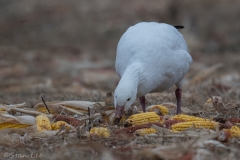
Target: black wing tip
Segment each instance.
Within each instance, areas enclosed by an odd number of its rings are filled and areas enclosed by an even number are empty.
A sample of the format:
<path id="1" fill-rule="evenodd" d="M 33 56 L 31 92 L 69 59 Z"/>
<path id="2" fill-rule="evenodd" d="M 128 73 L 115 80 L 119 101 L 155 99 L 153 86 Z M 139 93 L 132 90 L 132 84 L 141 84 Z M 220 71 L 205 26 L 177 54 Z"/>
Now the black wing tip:
<path id="1" fill-rule="evenodd" d="M 185 27 L 183 26 L 173 26 L 177 29 L 183 29 Z"/>

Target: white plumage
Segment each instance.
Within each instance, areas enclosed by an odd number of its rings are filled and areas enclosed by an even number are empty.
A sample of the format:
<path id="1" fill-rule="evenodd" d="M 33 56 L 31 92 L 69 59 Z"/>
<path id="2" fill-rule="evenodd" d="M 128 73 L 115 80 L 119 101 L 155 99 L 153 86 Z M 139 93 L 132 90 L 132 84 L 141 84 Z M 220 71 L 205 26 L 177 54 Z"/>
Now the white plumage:
<path id="1" fill-rule="evenodd" d="M 116 116 L 121 116 L 123 110 L 127 111 L 137 98 L 138 97 L 144 98 L 145 95 L 150 92 L 163 91 L 169 88 L 175 84 L 181 91 L 182 80 L 188 71 L 191 63 L 192 59 L 188 52 L 188 47 L 181 33 L 174 27 L 168 24 L 151 22 L 141 22 L 129 28 L 122 36 L 117 47 L 117 53 L 115 66 L 117 74 L 121 78 L 114 94 L 114 101 L 116 109 Z M 145 110 L 145 99 L 140 100 L 143 106 L 143 110 Z"/>

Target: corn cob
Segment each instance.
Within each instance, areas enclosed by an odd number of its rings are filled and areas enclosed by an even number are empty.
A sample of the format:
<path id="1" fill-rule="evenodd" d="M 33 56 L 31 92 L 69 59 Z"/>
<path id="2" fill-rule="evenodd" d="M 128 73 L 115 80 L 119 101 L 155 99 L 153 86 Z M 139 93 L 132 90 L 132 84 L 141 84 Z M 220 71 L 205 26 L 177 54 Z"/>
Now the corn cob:
<path id="1" fill-rule="evenodd" d="M 136 130 L 135 134 L 136 132 L 136 135 L 143 136 L 149 134 L 155 134 L 158 132 L 153 128 L 145 128 L 141 129 Z"/>
<path id="2" fill-rule="evenodd" d="M 0 123 L 0 131 L 1 129 L 14 128 L 25 128 L 30 126 L 32 125 L 26 124 L 19 124 L 8 122 L 2 122 L 4 123 Z"/>
<path id="3" fill-rule="evenodd" d="M 212 98 L 210 98 L 205 102 L 208 103 L 212 103 Z"/>
<path id="4" fill-rule="evenodd" d="M 184 120 L 175 120 L 167 119 L 169 120 L 165 120 L 164 123 L 164 127 L 168 129 L 174 124 L 182 122 L 184 122 Z"/>
<path id="5" fill-rule="evenodd" d="M 129 123 L 132 125 L 139 125 L 148 123 L 153 122 L 158 122 L 160 121 L 160 117 L 154 112 L 147 112 L 143 113 L 135 114 L 131 116 L 124 122 Z"/>
<path id="6" fill-rule="evenodd" d="M 189 122 L 182 122 L 174 124 L 171 127 L 172 131 L 182 131 L 188 128 L 200 128 L 215 129 L 218 125 L 218 123 L 213 121 L 193 121 Z"/>
<path id="7" fill-rule="evenodd" d="M 62 115 L 54 115 L 53 118 L 55 121 L 64 121 L 72 126 L 77 127 L 83 123 L 85 122 L 83 120 L 81 123 L 81 121 L 75 118 L 70 117 Z"/>
<path id="8" fill-rule="evenodd" d="M 52 130 L 57 130 L 61 128 L 61 126 L 66 126 L 66 129 L 69 130 L 70 128 L 69 124 L 64 121 L 58 121 L 56 122 L 51 124 L 52 128 Z"/>
<path id="9" fill-rule="evenodd" d="M 38 115 L 36 118 L 37 130 L 40 131 L 52 130 L 51 124 L 50 121 L 47 116 L 43 115 Z"/>
<path id="10" fill-rule="evenodd" d="M 120 124 L 121 125 L 126 123 L 127 117 L 126 115 L 123 115 L 120 119 L 116 118 L 113 119 L 112 122 L 114 125 L 119 125 Z M 114 113 L 114 115 L 115 115 L 115 114 Z"/>
<path id="11" fill-rule="evenodd" d="M 240 137 L 240 128 L 236 126 L 232 126 L 230 130 L 230 137 L 232 138 L 236 137 Z"/>
<path id="12" fill-rule="evenodd" d="M 42 107 L 43 108 L 38 108 L 37 111 L 43 113 L 48 114 L 49 113 L 47 109 Z M 49 108 L 50 114 L 54 114 L 54 112 L 51 108 L 50 110 Z"/>
<path id="13" fill-rule="evenodd" d="M 230 137 L 230 129 L 222 129 L 218 134 L 218 140 L 222 142 L 224 142 L 228 141 L 228 140 Z"/>
<path id="14" fill-rule="evenodd" d="M 171 118 L 174 120 L 183 120 L 187 122 L 196 121 L 204 121 L 208 120 L 203 118 L 192 116 L 181 114 L 178 115 L 176 115 Z"/>
<path id="15" fill-rule="evenodd" d="M 91 129 L 90 132 L 90 136 L 97 136 L 101 137 L 106 138 L 110 136 L 110 133 L 108 129 L 104 127 L 95 127 Z"/>
<path id="16" fill-rule="evenodd" d="M 240 123 L 240 118 L 229 118 L 228 121 L 230 121 L 232 123 L 237 124 L 235 123 Z"/>
<path id="17" fill-rule="evenodd" d="M 118 129 L 120 130 L 116 130 L 115 129 L 114 134 L 119 134 L 123 133 L 132 134 L 137 130 L 139 129 L 150 128 L 153 124 L 160 127 L 163 127 L 163 124 L 159 122 L 153 122 L 149 123 L 140 125 L 132 126 L 124 128 Z"/>
<path id="18" fill-rule="evenodd" d="M 160 114 L 161 115 L 165 115 L 169 113 L 169 111 L 167 107 L 160 105 L 157 105 L 153 106 L 150 110 L 150 112 L 155 112 Z"/>
<path id="19" fill-rule="evenodd" d="M 236 126 L 233 126 L 229 129 L 223 129 L 219 132 L 218 136 L 218 140 L 223 142 L 228 141 L 229 138 L 235 138 L 240 137 L 240 128 Z"/>

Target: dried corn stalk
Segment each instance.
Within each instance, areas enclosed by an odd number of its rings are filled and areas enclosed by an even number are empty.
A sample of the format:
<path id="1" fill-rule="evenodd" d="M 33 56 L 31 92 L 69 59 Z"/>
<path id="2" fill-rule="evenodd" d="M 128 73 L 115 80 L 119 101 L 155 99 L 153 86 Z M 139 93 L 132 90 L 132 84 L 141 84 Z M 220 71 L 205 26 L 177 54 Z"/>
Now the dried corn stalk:
<path id="1" fill-rule="evenodd" d="M 35 117 L 26 115 L 24 116 L 15 116 L 8 114 L 0 114 L 0 120 L 3 122 L 10 122 L 14 123 L 18 124 L 17 123 L 21 124 L 25 124 L 34 125 L 35 123 Z"/>
<path id="2" fill-rule="evenodd" d="M 143 113 L 135 114 L 129 117 L 125 122 L 126 124 L 125 123 L 126 127 L 128 125 L 139 125 L 148 123 L 153 122 L 158 122 L 160 121 L 160 117 L 154 112 L 147 112 Z"/>
<path id="3" fill-rule="evenodd" d="M 59 113 L 63 110 L 58 108 L 60 107 L 58 106 L 64 106 L 71 109 L 78 110 L 79 112 L 86 113 L 88 112 L 88 108 L 92 109 L 96 109 L 100 106 L 104 106 L 106 104 L 103 102 L 98 102 L 82 101 L 58 101 L 54 102 L 46 102 L 46 104 L 50 110 L 51 110 L 55 113 Z M 43 103 L 39 103 L 34 106 L 35 111 L 36 110 L 44 110 L 45 108 L 44 104 Z"/>
<path id="4" fill-rule="evenodd" d="M 8 105 L 4 104 L 0 104 L 0 110 L 5 110 L 7 108 L 16 108 L 14 107 L 19 108 L 27 107 L 26 106 L 26 102 L 19 104 L 12 104 Z"/>
<path id="5" fill-rule="evenodd" d="M 171 127 L 172 131 L 182 131 L 189 128 L 201 128 L 212 129 L 216 129 L 217 126 L 218 128 L 218 123 L 213 121 L 193 121 L 189 122 L 182 122 L 174 124 Z"/>

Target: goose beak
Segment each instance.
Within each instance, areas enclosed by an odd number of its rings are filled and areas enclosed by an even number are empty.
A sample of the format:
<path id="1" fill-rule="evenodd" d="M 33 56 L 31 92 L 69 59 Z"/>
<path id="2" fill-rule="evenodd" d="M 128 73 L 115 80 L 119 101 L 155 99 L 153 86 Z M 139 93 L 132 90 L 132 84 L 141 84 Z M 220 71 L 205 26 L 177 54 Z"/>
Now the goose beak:
<path id="1" fill-rule="evenodd" d="M 123 113 L 124 113 L 124 107 L 122 106 L 117 106 L 116 109 L 115 118 L 117 119 L 121 118 Z"/>

